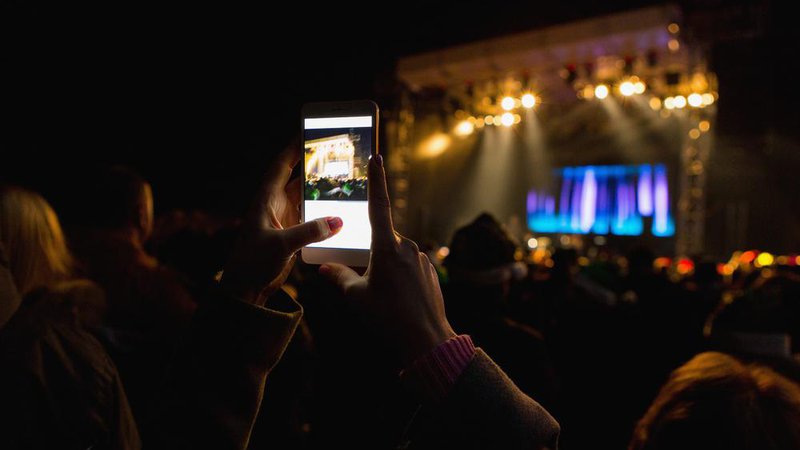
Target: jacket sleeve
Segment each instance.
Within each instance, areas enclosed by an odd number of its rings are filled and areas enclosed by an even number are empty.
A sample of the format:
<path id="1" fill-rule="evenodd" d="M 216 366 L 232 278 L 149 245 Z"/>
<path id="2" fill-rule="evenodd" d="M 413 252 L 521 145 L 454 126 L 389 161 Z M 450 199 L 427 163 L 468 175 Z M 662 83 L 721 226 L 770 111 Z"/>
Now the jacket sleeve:
<path id="1" fill-rule="evenodd" d="M 490 358 L 485 352 L 478 348 L 473 359 L 465 369 L 448 394 L 440 404 L 424 403 L 413 420 L 405 447 L 416 449 L 426 448 L 491 449 L 497 448 L 510 449 L 557 449 L 560 430 L 559 424 L 542 406 L 522 392 Z"/>
<path id="2" fill-rule="evenodd" d="M 195 313 L 187 341 L 177 353 L 158 405 L 152 410 L 157 411 L 141 428 L 145 449 L 179 449 L 212 448 L 221 450 L 246 448 L 261 403 L 266 377 L 281 357 L 302 316 L 302 308 L 287 294 L 281 291 L 269 299 L 265 308 L 236 300 L 216 291 Z"/>

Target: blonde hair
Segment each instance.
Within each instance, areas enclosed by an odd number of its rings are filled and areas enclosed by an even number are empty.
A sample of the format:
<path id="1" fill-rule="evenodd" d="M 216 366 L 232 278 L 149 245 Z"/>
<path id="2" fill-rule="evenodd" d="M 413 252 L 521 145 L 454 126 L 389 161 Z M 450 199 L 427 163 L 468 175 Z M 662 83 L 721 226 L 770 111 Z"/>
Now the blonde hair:
<path id="1" fill-rule="evenodd" d="M 58 219 L 54 211 L 45 199 L 38 194 L 21 188 L 11 187 L 0 189 L 0 239 L 6 250 L 11 272 L 19 292 L 23 296 L 38 288 L 51 286 L 72 277 L 73 260 L 70 254 Z"/>
<path id="2" fill-rule="evenodd" d="M 755 363 L 744 363 L 726 354 L 705 351 L 674 371 L 636 428 L 628 450 L 708 449 L 712 448 L 772 450 L 800 448 L 800 386 L 769 368 Z"/>

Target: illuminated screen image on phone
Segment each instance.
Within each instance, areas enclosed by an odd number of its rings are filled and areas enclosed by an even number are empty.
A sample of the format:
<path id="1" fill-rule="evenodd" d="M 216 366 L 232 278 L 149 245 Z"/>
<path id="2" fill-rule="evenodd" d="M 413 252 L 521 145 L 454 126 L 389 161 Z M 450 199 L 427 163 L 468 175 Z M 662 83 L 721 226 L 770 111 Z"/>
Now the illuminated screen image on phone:
<path id="1" fill-rule="evenodd" d="M 309 245 L 311 247 L 352 249 L 370 249 L 371 231 L 368 214 L 367 191 L 367 167 L 371 155 L 373 126 L 371 116 L 304 118 L 304 152 L 305 174 L 304 197 L 305 222 L 327 216 L 337 216 L 342 218 L 343 226 L 339 233 L 325 241 Z"/>

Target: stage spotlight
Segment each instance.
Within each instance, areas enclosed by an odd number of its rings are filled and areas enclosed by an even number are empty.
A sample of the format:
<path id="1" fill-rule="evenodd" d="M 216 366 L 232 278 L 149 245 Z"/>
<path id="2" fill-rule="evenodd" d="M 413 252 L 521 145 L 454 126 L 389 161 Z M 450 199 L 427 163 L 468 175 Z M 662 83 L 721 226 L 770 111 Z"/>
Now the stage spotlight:
<path id="1" fill-rule="evenodd" d="M 654 110 L 660 110 L 662 106 L 662 104 L 661 100 L 657 97 L 652 97 L 649 102 L 650 107 Z"/>
<path id="2" fill-rule="evenodd" d="M 668 31 L 672 34 L 677 34 L 680 30 L 680 28 L 678 24 L 676 23 L 672 23 L 668 25 Z"/>
<path id="3" fill-rule="evenodd" d="M 462 120 L 455 126 L 454 133 L 458 136 L 464 137 L 469 135 L 473 133 L 474 129 L 474 123 L 468 120 Z"/>
<path id="4" fill-rule="evenodd" d="M 702 95 L 701 95 L 697 93 L 693 93 L 688 96 L 687 100 L 689 105 L 693 107 L 699 107 L 703 106 L 703 100 Z"/>
<path id="5" fill-rule="evenodd" d="M 670 110 L 675 108 L 675 98 L 673 97 L 668 97 L 664 100 L 663 104 L 666 109 Z"/>
<path id="6" fill-rule="evenodd" d="M 680 44 L 678 40 L 676 39 L 670 39 L 668 42 L 668 47 L 671 52 L 675 52 L 679 50 L 680 48 Z"/>
<path id="7" fill-rule="evenodd" d="M 513 114 L 506 112 L 508 113 L 504 113 L 501 117 L 501 122 L 503 126 L 508 127 L 509 127 L 514 124 L 514 115 L 511 115 Z"/>
<path id="8" fill-rule="evenodd" d="M 699 129 L 694 128 L 689 131 L 689 137 L 692 139 L 697 139 L 700 137 L 701 133 Z"/>
<path id="9" fill-rule="evenodd" d="M 710 93 L 706 93 L 701 95 L 703 104 L 707 106 L 713 104 L 715 100 L 714 96 Z"/>
<path id="10" fill-rule="evenodd" d="M 521 116 L 518 114 L 514 114 L 513 116 L 514 120 L 514 124 L 517 124 L 521 122 Z"/>
<path id="11" fill-rule="evenodd" d="M 445 151 L 449 146 L 451 142 L 450 136 L 444 133 L 439 132 L 429 137 L 420 144 L 419 153 L 422 157 L 429 158 L 437 157 Z"/>
<path id="12" fill-rule="evenodd" d="M 634 92 L 637 94 L 641 94 L 645 92 L 646 88 L 646 86 L 644 82 L 640 81 L 636 81 L 634 84 Z"/>
<path id="13" fill-rule="evenodd" d="M 486 115 L 484 119 L 484 123 L 487 125 L 493 125 L 494 123 L 494 117 L 491 115 Z"/>
<path id="14" fill-rule="evenodd" d="M 590 99 L 594 97 L 594 93 L 595 89 L 593 85 L 589 84 L 587 84 L 583 89 L 583 98 L 588 99 Z"/>
<path id="15" fill-rule="evenodd" d="M 522 96 L 521 101 L 523 107 L 527 109 L 533 108 L 536 104 L 536 98 L 533 94 L 527 93 Z"/>
<path id="16" fill-rule="evenodd" d="M 594 96 L 598 98 L 599 99 L 603 99 L 607 97 L 609 93 L 609 87 L 603 84 L 599 84 L 601 85 L 596 86 L 594 90 Z"/>
<path id="17" fill-rule="evenodd" d="M 513 109 L 515 105 L 515 101 L 513 97 L 507 96 L 502 99 L 501 105 L 504 110 L 509 111 Z"/>
<path id="18" fill-rule="evenodd" d="M 483 128 L 485 124 L 484 119 L 482 118 L 477 118 L 475 122 L 475 127 L 479 129 Z"/>
<path id="19" fill-rule="evenodd" d="M 767 252 L 763 252 L 758 255 L 756 259 L 756 265 L 759 266 L 764 267 L 772 265 L 774 262 L 774 256 L 771 254 Z"/>
<path id="20" fill-rule="evenodd" d="M 624 81 L 626 82 L 621 83 L 619 87 L 619 90 L 622 95 L 628 97 L 628 96 L 632 96 L 635 92 L 635 84 L 629 81 Z"/>
<path id="21" fill-rule="evenodd" d="M 683 108 L 687 105 L 687 101 L 685 97 L 681 95 L 679 95 L 674 97 L 674 106 L 679 109 Z"/>
<path id="22" fill-rule="evenodd" d="M 537 247 L 538 245 L 538 240 L 535 238 L 530 238 L 529 240 L 528 238 L 527 244 L 530 249 L 533 249 Z"/>
<path id="23" fill-rule="evenodd" d="M 707 120 L 703 120 L 699 122 L 698 126 L 699 130 L 703 132 L 707 132 L 710 128 L 710 122 Z"/>

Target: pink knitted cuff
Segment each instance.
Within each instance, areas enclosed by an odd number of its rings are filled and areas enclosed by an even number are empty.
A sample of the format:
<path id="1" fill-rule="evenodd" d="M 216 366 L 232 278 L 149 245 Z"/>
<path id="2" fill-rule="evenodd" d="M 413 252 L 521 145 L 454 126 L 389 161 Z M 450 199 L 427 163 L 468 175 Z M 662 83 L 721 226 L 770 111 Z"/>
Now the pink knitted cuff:
<path id="1" fill-rule="evenodd" d="M 439 402 L 444 399 L 463 371 L 471 361 L 475 353 L 475 347 L 469 335 L 459 335 L 442 343 L 429 353 L 419 358 L 400 374 L 401 380 L 407 388 L 421 397 L 423 401 Z"/>

